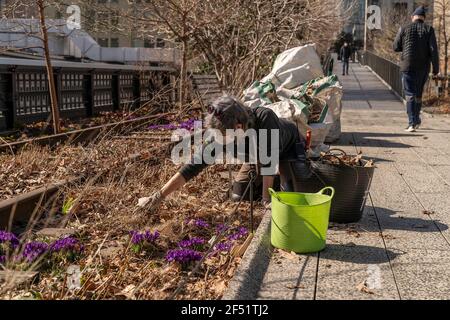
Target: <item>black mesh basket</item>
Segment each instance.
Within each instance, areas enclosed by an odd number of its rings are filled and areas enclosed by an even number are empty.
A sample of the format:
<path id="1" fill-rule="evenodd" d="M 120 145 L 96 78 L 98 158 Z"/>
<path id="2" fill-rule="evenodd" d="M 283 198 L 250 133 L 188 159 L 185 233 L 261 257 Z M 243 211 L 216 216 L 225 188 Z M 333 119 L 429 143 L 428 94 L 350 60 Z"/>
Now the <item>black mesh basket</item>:
<path id="1" fill-rule="evenodd" d="M 294 187 L 297 192 L 314 193 L 327 186 L 335 188 L 335 196 L 332 202 L 330 216 L 330 221 L 338 223 L 351 223 L 358 222 L 362 217 L 363 212 L 373 176 L 375 166 L 365 167 L 367 160 L 361 159 L 361 166 L 351 166 L 341 163 L 338 165 L 334 165 L 324 162 L 323 160 L 311 161 L 311 166 L 313 174 L 310 178 L 306 180 L 299 178 L 294 179 Z"/>

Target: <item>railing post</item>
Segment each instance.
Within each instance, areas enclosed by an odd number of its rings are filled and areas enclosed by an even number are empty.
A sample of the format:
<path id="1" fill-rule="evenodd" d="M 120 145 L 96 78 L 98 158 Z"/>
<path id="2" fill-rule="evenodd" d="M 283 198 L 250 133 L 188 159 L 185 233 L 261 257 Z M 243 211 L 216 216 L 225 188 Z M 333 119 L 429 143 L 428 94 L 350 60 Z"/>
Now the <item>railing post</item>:
<path id="1" fill-rule="evenodd" d="M 140 76 L 139 72 L 134 74 L 133 75 L 133 102 L 132 109 L 135 109 L 140 108 L 141 105 L 140 101 L 141 93 Z"/>
<path id="2" fill-rule="evenodd" d="M 94 99 L 94 86 L 93 84 L 94 78 L 92 70 L 91 72 L 87 73 L 83 75 L 83 99 L 87 117 L 91 117 L 93 115 Z"/>
<path id="3" fill-rule="evenodd" d="M 120 72 L 117 72 L 112 75 L 112 95 L 113 109 L 114 111 L 118 111 L 120 108 Z"/>
<path id="4" fill-rule="evenodd" d="M 17 111 L 17 103 L 18 99 L 17 94 L 17 78 L 16 69 L 17 68 L 13 67 L 8 70 L 8 72 L 2 75 L 3 77 L 1 86 L 0 101 L 0 105 L 5 111 L 6 129 L 13 129 L 16 123 Z"/>
<path id="5" fill-rule="evenodd" d="M 62 88 L 63 90 L 62 81 L 61 68 L 54 68 L 53 71 L 55 82 L 55 87 L 57 94 L 57 103 L 59 110 L 59 114 L 63 108 L 62 107 Z"/>

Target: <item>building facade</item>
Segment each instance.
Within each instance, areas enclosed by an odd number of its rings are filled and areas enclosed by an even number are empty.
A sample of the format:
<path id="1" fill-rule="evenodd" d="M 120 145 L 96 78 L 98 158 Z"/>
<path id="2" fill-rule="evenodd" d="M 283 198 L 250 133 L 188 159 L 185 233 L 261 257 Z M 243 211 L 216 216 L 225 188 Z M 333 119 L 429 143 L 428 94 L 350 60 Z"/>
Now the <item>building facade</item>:
<path id="1" fill-rule="evenodd" d="M 140 35 L 136 30 L 137 21 L 130 22 L 134 14 L 140 10 L 145 5 L 145 1 L 115 0 L 71 0 L 70 3 L 64 0 L 61 5 L 49 6 L 46 10 L 46 17 L 50 19 L 63 19 L 69 15 L 66 11 L 68 5 L 78 5 L 81 10 L 81 25 L 82 29 L 87 31 L 102 47 L 132 47 L 155 48 L 174 47 L 171 43 L 165 40 L 163 36 L 156 33 L 148 32 L 144 35 Z M 20 5 L 11 10 L 12 4 L 18 2 L 15 0 L 0 0 L 0 16 L 10 18 L 38 18 L 38 13 L 35 1 L 29 0 L 21 0 Z M 126 19 L 121 19 L 120 15 L 126 16 Z"/>

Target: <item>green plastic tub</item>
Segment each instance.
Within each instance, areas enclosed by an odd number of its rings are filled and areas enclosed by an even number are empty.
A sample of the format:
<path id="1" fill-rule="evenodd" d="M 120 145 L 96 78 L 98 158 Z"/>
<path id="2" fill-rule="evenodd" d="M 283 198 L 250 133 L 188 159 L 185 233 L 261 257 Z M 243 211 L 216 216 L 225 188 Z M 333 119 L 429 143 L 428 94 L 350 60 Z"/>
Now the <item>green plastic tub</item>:
<path id="1" fill-rule="evenodd" d="M 309 253 L 321 251 L 326 247 L 326 237 L 328 228 L 331 204 L 335 191 L 333 187 L 327 187 L 316 193 L 276 192 L 272 189 L 269 189 L 272 199 L 271 243 L 274 247 L 298 253 Z M 331 195 L 326 194 L 327 191 L 331 191 Z"/>

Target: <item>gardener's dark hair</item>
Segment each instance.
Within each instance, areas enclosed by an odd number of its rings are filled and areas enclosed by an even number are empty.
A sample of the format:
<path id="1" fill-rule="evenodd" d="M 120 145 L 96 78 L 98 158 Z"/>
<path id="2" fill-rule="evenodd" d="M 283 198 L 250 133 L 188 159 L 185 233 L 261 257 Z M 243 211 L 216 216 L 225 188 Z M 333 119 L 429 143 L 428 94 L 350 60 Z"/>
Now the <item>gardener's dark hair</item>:
<path id="1" fill-rule="evenodd" d="M 228 95 L 224 95 L 213 102 L 208 106 L 208 114 L 206 118 L 206 125 L 208 128 L 217 129 L 223 132 L 227 129 L 234 129 L 237 124 L 242 124 L 245 130 L 248 128 L 250 109 L 244 105 L 236 98 L 232 96 Z"/>

